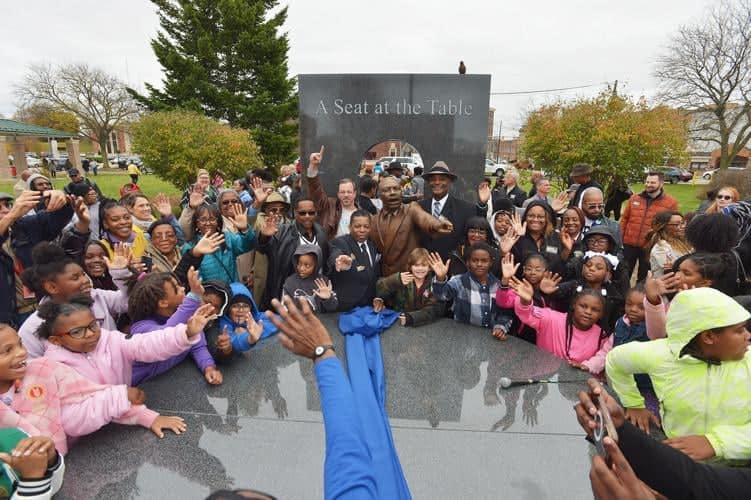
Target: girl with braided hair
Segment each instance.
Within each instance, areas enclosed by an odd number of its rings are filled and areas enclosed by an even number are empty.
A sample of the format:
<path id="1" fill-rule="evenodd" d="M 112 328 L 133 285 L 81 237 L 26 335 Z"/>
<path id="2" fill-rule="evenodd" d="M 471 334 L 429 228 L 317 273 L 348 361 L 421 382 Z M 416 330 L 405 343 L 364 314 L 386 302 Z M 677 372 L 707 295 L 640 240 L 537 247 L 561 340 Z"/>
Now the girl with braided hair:
<path id="1" fill-rule="evenodd" d="M 129 314 L 133 322 L 131 335 L 150 335 L 156 331 L 186 323 L 199 309 L 203 300 L 204 289 L 197 271 L 191 267 L 188 272 L 188 280 L 190 291 L 187 295 L 175 276 L 171 272 L 151 273 L 134 283 L 129 295 Z M 199 340 L 180 353 L 162 361 L 138 362 L 133 364 L 132 379 L 133 385 L 137 385 L 167 371 L 181 362 L 190 355 L 209 384 L 217 385 L 222 383 L 222 375 L 208 349 L 205 336 L 201 331 Z"/>
<path id="2" fill-rule="evenodd" d="M 125 289 L 115 290 L 105 290 L 92 287 L 92 281 L 79 263 L 65 253 L 62 247 L 48 242 L 42 242 L 35 247 L 32 253 L 33 266 L 25 269 L 21 276 L 24 285 L 33 290 L 40 305 L 47 301 L 60 303 L 67 302 L 70 297 L 83 293 L 88 294 L 93 300 L 92 311 L 100 326 L 110 330 L 118 330 L 116 322 L 118 315 L 128 312 L 128 297 Z M 35 358 L 43 355 L 48 343 L 35 334 L 42 321 L 37 310 L 23 323 L 18 332 L 30 357 Z M 115 257 L 105 261 L 116 286 L 122 284 L 132 273 L 128 270 L 129 258 L 129 250 L 118 245 Z"/>
<path id="3" fill-rule="evenodd" d="M 518 293 L 514 306 L 516 315 L 525 324 L 535 329 L 537 333 L 536 340 L 537 346 L 569 362 L 571 366 L 596 374 L 602 373 L 606 356 L 613 344 L 613 336 L 603 329 L 598 323 L 605 311 L 605 299 L 599 290 L 584 288 L 572 299 L 569 311 L 565 314 L 546 307 L 533 306 L 534 287 L 528 282 L 514 277 L 510 281 L 510 286 Z"/>

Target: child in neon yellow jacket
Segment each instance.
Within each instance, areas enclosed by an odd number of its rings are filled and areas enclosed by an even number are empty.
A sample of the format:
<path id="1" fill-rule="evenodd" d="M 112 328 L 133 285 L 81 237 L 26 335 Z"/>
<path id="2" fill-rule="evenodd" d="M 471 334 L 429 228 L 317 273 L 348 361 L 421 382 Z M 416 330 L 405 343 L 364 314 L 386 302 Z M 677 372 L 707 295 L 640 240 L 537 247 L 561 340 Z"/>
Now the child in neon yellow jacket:
<path id="1" fill-rule="evenodd" d="M 746 460 L 751 458 L 751 357 L 748 351 L 750 335 L 745 325 L 751 315 L 733 299 L 712 288 L 699 288 L 684 291 L 675 296 L 667 317 L 667 337 L 649 342 L 635 342 L 616 347 L 607 354 L 606 369 L 608 378 L 627 411 L 627 417 L 644 429 L 648 429 L 649 415 L 633 375 L 644 372 L 650 376 L 661 407 L 663 426 L 669 444 L 697 460 L 717 459 Z"/>

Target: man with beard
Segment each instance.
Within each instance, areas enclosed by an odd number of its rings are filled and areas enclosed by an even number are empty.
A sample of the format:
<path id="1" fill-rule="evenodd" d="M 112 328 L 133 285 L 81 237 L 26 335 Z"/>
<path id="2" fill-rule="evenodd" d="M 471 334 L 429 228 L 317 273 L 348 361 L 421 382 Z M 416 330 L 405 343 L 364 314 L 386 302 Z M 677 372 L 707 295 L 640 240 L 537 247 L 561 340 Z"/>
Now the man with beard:
<path id="1" fill-rule="evenodd" d="M 399 181 L 393 176 L 381 178 L 379 193 L 384 207 L 372 221 L 372 231 L 371 236 L 382 256 L 382 275 L 386 276 L 405 270 L 409 254 L 413 249 L 419 247 L 419 239 L 422 234 L 434 236 L 451 234 L 454 229 L 450 221 L 446 219 L 439 219 L 426 212 L 415 202 L 407 204 L 402 204 L 402 190 Z"/>
<path id="2" fill-rule="evenodd" d="M 649 172 L 645 180 L 645 189 L 641 193 L 633 194 L 628 201 L 622 217 L 622 225 L 625 261 L 630 275 L 633 271 L 637 261 L 639 262 L 638 275 L 638 280 L 642 280 L 646 277 L 647 271 L 650 267 L 646 235 L 651 229 L 652 220 L 656 214 L 662 211 L 677 211 L 678 204 L 676 199 L 664 192 L 664 178 L 661 172 Z"/>

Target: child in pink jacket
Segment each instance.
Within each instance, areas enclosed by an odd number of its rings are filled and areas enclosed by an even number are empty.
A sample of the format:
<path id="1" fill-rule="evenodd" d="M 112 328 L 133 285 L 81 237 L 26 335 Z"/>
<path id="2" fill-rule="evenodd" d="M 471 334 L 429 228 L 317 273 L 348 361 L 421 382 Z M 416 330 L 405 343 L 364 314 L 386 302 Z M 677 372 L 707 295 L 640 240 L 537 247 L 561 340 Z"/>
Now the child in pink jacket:
<path id="1" fill-rule="evenodd" d="M 201 339 L 200 334 L 211 312 L 211 306 L 204 306 L 189 319 L 187 325 L 183 324 L 153 332 L 149 335 L 140 335 L 129 338 L 120 332 L 101 329 L 90 309 L 92 299 L 85 294 L 71 298 L 67 303 L 47 302 L 39 306 L 38 313 L 44 321 L 35 334 L 49 343 L 45 357 L 69 366 L 91 381 L 102 384 L 130 384 L 132 373 L 132 364 L 136 361 L 152 362 L 160 361 L 184 352 Z M 138 424 L 151 429 L 159 438 L 163 437 L 163 429 L 169 429 L 178 434 L 186 430 L 183 418 L 162 416 L 140 404 L 124 415 L 125 419 L 135 418 Z"/>
<path id="2" fill-rule="evenodd" d="M 568 313 L 562 313 L 549 308 L 534 307 L 532 303 L 534 288 L 529 282 L 513 278 L 510 282 L 518 297 L 515 303 L 515 313 L 523 323 L 537 330 L 537 346 L 567 361 L 575 367 L 597 375 L 603 371 L 607 354 L 613 346 L 613 336 L 605 332 L 598 324 L 605 310 L 605 299 L 599 291 L 584 288 L 572 299 L 571 308 Z"/>
<path id="3" fill-rule="evenodd" d="M 143 391 L 124 385 L 100 385 L 88 380 L 69 367 L 46 358 L 28 359 L 28 354 L 15 330 L 7 325 L 0 323 L 0 427 L 18 427 L 30 435 L 45 435 L 52 438 L 59 453 L 65 455 L 68 450 L 70 439 L 92 433 L 115 419 L 122 419 L 120 423 L 135 424 L 135 419 L 126 422 L 124 415 L 144 401 Z"/>

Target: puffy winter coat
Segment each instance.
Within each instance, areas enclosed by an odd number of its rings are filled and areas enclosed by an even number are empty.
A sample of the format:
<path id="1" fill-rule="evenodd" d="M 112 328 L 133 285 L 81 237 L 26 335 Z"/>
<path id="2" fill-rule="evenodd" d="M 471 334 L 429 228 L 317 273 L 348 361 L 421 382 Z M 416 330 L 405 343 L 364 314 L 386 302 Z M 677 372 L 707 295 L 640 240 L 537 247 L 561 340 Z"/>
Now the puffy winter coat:
<path id="1" fill-rule="evenodd" d="M 669 210 L 673 211 L 678 209 L 678 203 L 676 199 L 667 194 L 663 190 L 656 198 L 652 198 L 647 195 L 645 191 L 632 195 L 628 202 L 620 222 L 623 236 L 623 243 L 630 246 L 645 247 L 646 243 L 646 235 L 650 231 L 652 221 L 655 215 L 660 212 Z"/>

